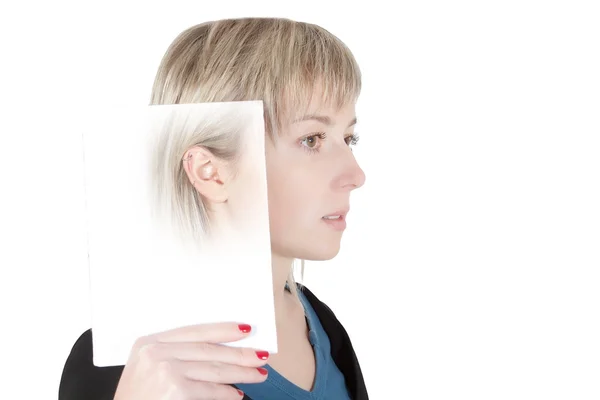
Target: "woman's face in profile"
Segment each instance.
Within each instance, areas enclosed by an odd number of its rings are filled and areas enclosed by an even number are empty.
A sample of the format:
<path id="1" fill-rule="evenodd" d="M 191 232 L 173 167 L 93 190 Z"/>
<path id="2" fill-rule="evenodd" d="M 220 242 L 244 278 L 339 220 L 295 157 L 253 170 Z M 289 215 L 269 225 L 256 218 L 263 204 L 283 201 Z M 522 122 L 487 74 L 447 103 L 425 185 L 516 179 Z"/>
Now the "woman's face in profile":
<path id="1" fill-rule="evenodd" d="M 313 101 L 308 110 L 308 114 L 300 117 L 290 123 L 280 136 L 276 144 L 266 138 L 266 155 L 270 229 L 273 252 L 280 255 L 313 260 L 325 260 L 333 258 L 339 251 L 342 234 L 346 225 L 345 217 L 349 209 L 349 200 L 351 191 L 362 186 L 365 181 L 365 174 L 358 164 L 350 148 L 357 141 L 354 135 L 355 113 L 355 104 L 349 104 L 338 110 L 330 107 L 324 107 L 318 102 Z"/>

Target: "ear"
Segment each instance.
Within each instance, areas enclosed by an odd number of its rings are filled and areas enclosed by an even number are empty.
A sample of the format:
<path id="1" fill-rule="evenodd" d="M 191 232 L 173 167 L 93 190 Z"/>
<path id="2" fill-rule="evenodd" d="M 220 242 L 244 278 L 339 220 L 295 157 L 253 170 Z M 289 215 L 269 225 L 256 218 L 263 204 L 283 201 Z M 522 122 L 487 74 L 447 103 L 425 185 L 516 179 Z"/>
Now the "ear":
<path id="1" fill-rule="evenodd" d="M 190 182 L 196 190 L 210 201 L 216 203 L 222 203 L 227 201 L 228 197 L 225 184 L 229 175 L 225 164 L 204 147 L 197 146 L 187 150 L 182 159 L 183 167 Z"/>

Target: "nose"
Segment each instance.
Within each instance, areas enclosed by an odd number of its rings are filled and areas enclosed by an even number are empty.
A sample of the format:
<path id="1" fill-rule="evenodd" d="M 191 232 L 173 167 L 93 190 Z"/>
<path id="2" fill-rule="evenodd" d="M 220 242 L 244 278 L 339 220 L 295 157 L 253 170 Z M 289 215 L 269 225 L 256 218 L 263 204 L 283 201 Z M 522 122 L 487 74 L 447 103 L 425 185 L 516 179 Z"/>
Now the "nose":
<path id="1" fill-rule="evenodd" d="M 348 151 L 349 155 L 346 155 L 343 161 L 343 167 L 341 172 L 336 186 L 343 190 L 353 190 L 361 187 L 364 185 L 366 178 L 365 174 L 363 170 L 359 165 L 351 151 Z"/>

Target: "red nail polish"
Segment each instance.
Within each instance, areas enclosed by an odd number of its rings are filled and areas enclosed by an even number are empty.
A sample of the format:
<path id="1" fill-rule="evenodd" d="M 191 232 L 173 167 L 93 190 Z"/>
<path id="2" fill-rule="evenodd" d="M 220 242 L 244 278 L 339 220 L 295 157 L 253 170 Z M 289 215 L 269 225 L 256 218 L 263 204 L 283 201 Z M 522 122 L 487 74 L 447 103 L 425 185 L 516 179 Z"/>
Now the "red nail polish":
<path id="1" fill-rule="evenodd" d="M 237 390 L 240 396 L 244 396 L 244 393 L 240 390 L 239 389 Z"/>
<path id="2" fill-rule="evenodd" d="M 267 375 L 268 373 L 268 371 L 266 369 L 262 368 L 257 368 L 259 372 L 263 375 Z"/>
<path id="3" fill-rule="evenodd" d="M 265 351 L 256 351 L 257 357 L 262 360 L 267 360 L 269 356 L 269 352 Z"/>
<path id="4" fill-rule="evenodd" d="M 247 324 L 239 324 L 238 326 L 241 332 L 242 331 L 244 333 L 249 333 L 251 330 L 251 326 Z"/>

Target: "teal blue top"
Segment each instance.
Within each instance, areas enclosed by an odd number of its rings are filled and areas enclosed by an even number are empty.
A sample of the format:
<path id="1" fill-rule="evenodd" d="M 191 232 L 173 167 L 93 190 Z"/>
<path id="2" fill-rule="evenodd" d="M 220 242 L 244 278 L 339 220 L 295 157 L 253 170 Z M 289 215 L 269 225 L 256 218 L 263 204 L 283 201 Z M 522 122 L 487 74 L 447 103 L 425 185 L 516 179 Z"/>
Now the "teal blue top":
<path id="1" fill-rule="evenodd" d="M 267 364 L 265 367 L 269 373 L 266 381 L 258 384 L 236 384 L 235 386 L 246 393 L 249 397 L 255 400 L 268 400 L 272 399 L 283 400 L 312 400 L 323 399 L 350 400 L 343 375 L 337 367 L 330 354 L 330 341 L 320 322 L 318 317 L 303 293 L 299 290 L 299 297 L 306 311 L 309 334 L 309 340 L 314 350 L 316 365 L 316 373 L 314 385 L 311 391 L 306 391 L 289 381 Z"/>

